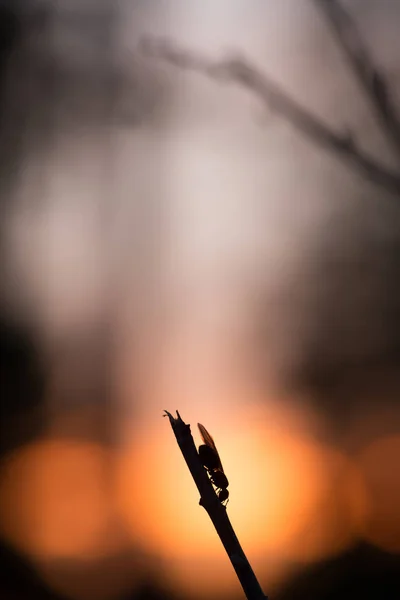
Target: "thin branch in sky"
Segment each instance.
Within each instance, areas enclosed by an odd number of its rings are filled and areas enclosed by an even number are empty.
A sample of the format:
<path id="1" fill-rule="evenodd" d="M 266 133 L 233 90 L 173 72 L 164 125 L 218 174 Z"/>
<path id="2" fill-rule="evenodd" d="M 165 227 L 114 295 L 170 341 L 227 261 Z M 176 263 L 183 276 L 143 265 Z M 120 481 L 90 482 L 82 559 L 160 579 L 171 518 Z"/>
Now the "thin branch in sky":
<path id="1" fill-rule="evenodd" d="M 384 76 L 376 66 L 351 16 L 343 7 L 338 0 L 313 0 L 330 25 L 339 43 L 355 76 L 361 85 L 378 119 L 383 131 L 400 161 L 400 119 L 392 100 L 389 86 Z"/>
<path id="2" fill-rule="evenodd" d="M 293 99 L 285 92 L 280 89 L 278 85 L 249 61 L 241 57 L 235 57 L 219 60 L 212 60 L 199 53 L 179 47 L 169 41 L 146 38 L 142 43 L 140 48 L 146 55 L 163 60 L 177 67 L 201 73 L 211 78 L 229 83 L 234 83 L 250 91 L 272 110 L 286 119 L 294 128 L 320 147 L 331 151 L 346 164 L 350 165 L 371 181 L 396 195 L 400 195 L 400 171 L 392 170 L 379 162 L 361 149 L 351 134 L 338 132 L 332 129 L 320 119 Z"/>

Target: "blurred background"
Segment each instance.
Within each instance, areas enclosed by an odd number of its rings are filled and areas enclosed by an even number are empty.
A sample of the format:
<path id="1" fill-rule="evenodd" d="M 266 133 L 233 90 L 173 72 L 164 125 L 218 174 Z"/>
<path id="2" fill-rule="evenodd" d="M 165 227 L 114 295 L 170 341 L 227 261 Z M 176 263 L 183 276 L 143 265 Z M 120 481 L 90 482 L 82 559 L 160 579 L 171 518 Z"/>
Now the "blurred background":
<path id="1" fill-rule="evenodd" d="M 136 50 L 143 35 L 166 37 L 213 58 L 232 50 L 241 51 L 303 105 L 335 129 L 351 129 L 361 147 L 393 169 L 399 167 L 324 18 L 312 0 L 0 0 L 0 430 L 0 597 L 87 600 L 242 598 L 243 593 L 206 512 L 198 506 L 198 494 L 162 409 L 179 410 L 199 443 L 196 422 L 201 421 L 214 436 L 230 483 L 229 517 L 266 594 L 278 600 L 400 598 L 400 199 L 361 178 L 334 156 L 313 145 L 250 94 L 144 56 Z M 343 0 L 400 105 L 400 4 L 387 0 Z"/>

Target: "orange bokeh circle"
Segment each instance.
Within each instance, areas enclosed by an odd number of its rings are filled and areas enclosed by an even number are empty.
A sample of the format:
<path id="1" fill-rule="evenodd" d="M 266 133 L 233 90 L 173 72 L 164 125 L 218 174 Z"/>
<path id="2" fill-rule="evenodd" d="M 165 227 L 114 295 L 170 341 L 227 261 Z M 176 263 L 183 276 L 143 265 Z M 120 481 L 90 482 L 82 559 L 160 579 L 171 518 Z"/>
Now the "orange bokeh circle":
<path id="1" fill-rule="evenodd" d="M 107 480 L 107 471 L 110 459 L 106 450 L 99 445 L 93 443 L 59 439 L 44 439 L 21 448 L 8 458 L 2 469 L 0 484 L 0 528 L 3 535 L 16 547 L 34 557 L 41 558 L 56 558 L 97 557 L 112 550 L 113 537 L 110 533 L 111 508 L 109 504 L 109 495 L 106 490 Z"/>
<path id="2" fill-rule="evenodd" d="M 248 410 L 245 415 L 231 413 L 221 426 L 212 431 L 229 481 L 230 498 L 228 514 L 246 553 L 256 566 L 273 560 L 277 567 L 292 561 L 309 562 L 335 554 L 353 542 L 359 531 L 367 510 L 367 500 L 362 479 L 356 465 L 340 452 L 320 444 L 289 428 L 273 427 L 262 414 L 253 417 Z M 189 574 L 202 563 L 204 568 L 219 571 L 218 584 L 223 588 L 230 576 L 230 567 L 218 537 L 205 511 L 198 505 L 199 495 L 169 426 L 165 421 L 158 425 L 146 426 L 142 434 L 136 431 L 134 446 L 121 455 L 118 472 L 117 495 L 121 511 L 133 535 L 148 551 L 158 553 L 175 566 L 177 576 L 189 585 Z M 206 590 L 208 584 L 204 577 L 199 586 Z M 192 427 L 196 442 L 200 442 L 196 428 Z"/>

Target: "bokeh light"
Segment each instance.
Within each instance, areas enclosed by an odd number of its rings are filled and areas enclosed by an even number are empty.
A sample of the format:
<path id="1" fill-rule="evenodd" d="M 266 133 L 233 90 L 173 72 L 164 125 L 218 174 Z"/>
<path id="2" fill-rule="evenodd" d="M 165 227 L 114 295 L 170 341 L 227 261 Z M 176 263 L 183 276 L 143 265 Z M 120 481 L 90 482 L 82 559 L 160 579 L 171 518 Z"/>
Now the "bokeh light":
<path id="1" fill-rule="evenodd" d="M 223 427 L 212 429 L 230 485 L 230 499 L 228 513 L 245 551 L 256 569 L 264 571 L 266 560 L 274 562 L 274 573 L 268 577 L 272 584 L 295 562 L 307 562 L 328 557 L 339 552 L 354 542 L 367 512 L 368 503 L 362 478 L 356 465 L 342 453 L 319 443 L 294 428 L 282 427 L 284 412 L 275 423 L 270 421 L 271 414 L 254 407 L 244 411 L 233 410 L 227 416 Z M 229 593 L 236 586 L 228 559 L 206 513 L 198 504 L 198 493 L 168 424 L 164 420 L 163 427 L 151 426 L 135 437 L 135 445 L 121 456 L 118 478 L 118 494 L 121 509 L 132 532 L 149 551 L 160 554 L 169 564 L 171 573 L 188 594 L 202 596 L 217 590 Z M 191 424 L 196 443 L 200 442 L 197 428 Z"/>
<path id="2" fill-rule="evenodd" d="M 109 496 L 107 479 L 111 458 L 106 449 L 95 443 L 68 440 L 44 439 L 19 449 L 6 460 L 0 486 L 1 519 L 0 523 L 1 531 L 16 547 L 36 558 L 94 558 L 113 553 L 118 545 L 118 539 L 114 534 L 112 508 Z"/>

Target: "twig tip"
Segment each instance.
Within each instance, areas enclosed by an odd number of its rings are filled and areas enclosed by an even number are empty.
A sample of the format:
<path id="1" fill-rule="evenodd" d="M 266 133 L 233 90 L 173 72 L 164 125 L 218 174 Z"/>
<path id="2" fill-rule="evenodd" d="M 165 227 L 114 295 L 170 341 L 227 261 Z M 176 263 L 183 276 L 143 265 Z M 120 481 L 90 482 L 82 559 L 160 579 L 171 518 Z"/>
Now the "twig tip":
<path id="1" fill-rule="evenodd" d="M 171 423 L 175 420 L 171 413 L 168 411 L 164 409 L 164 414 L 161 416 L 166 417 L 168 417 Z"/>

